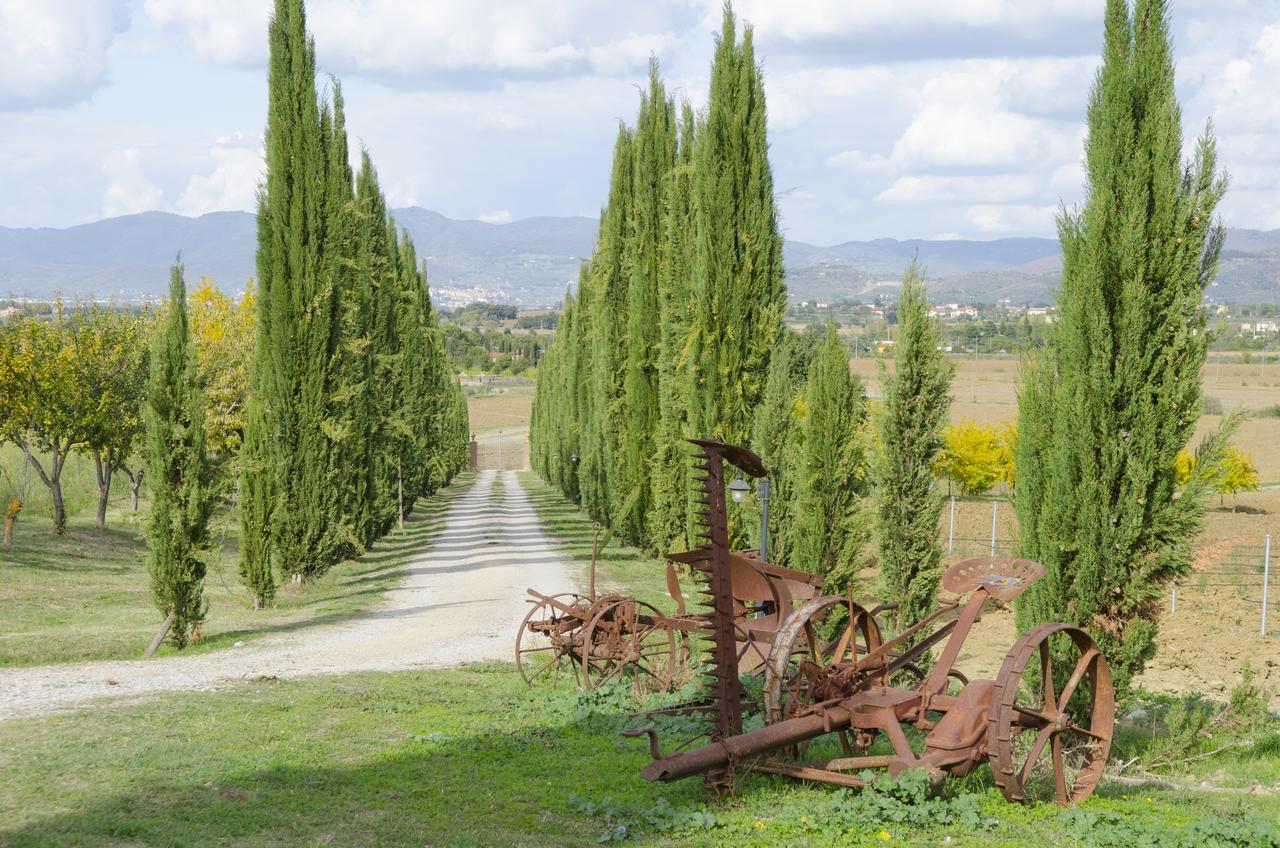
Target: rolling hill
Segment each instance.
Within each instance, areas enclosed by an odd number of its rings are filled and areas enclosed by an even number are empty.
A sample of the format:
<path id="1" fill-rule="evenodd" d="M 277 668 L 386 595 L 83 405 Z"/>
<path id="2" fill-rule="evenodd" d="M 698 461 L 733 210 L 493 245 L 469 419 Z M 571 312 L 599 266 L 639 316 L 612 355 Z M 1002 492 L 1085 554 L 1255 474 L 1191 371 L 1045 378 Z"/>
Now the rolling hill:
<path id="1" fill-rule="evenodd" d="M 168 267 L 180 250 L 190 278 L 210 276 L 225 288 L 235 288 L 254 273 L 255 218 L 244 212 L 218 212 L 195 218 L 149 211 L 68 228 L 0 229 L 0 296 L 44 298 L 58 293 L 64 297 L 133 300 L 160 296 L 165 291 Z M 1011 238 L 988 241 L 896 239 L 846 242 L 826 248 L 788 239 L 783 254 L 793 299 L 896 297 L 896 282 L 906 262 L 917 253 L 929 274 L 934 299 L 987 303 L 1006 298 L 1016 303 L 1047 304 L 1061 272 L 1056 239 Z M 591 254 L 598 223 L 586 217 L 538 217 L 502 224 L 453 219 L 420 207 L 394 210 L 396 221 L 412 235 L 420 255 L 426 258 L 435 300 L 445 306 L 481 299 L 508 301 L 530 306 L 555 304 L 576 280 L 581 259 Z M 1232 229 L 1228 233 L 1221 271 L 1208 296 L 1214 302 L 1260 302 L 1280 300 L 1280 231 Z"/>

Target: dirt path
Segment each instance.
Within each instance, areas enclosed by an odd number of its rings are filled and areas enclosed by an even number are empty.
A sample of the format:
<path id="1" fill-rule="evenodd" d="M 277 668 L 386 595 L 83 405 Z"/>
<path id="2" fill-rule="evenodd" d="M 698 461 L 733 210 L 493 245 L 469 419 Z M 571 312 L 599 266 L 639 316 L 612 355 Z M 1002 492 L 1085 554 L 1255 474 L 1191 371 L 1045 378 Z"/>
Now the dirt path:
<path id="1" fill-rule="evenodd" d="M 445 527 L 404 571 L 404 579 L 374 611 L 340 624 L 318 626 L 254 641 L 250 645 L 207 654 L 142 661 L 109 661 L 0 670 L 0 720 L 61 710 L 104 698 L 134 700 L 165 691 L 213 690 L 245 678 L 301 676 L 453 665 L 470 661 L 509 657 L 517 627 L 527 609 L 525 587 L 570 587 L 563 560 L 547 538 L 513 471 L 480 472 L 471 490 L 457 500 L 447 513 Z"/>

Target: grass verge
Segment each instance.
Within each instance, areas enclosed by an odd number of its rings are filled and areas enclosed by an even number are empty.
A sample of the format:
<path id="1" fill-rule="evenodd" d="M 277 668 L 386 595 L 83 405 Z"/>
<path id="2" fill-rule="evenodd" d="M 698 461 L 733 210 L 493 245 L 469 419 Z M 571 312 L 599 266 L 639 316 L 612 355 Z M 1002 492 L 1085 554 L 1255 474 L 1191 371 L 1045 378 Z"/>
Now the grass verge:
<path id="1" fill-rule="evenodd" d="M 152 604 L 139 518 L 115 508 L 105 530 L 96 530 L 88 516 L 72 517 L 66 536 L 53 536 L 48 518 L 22 516 L 12 550 L 0 549 L 0 666 L 26 666 L 48 663 L 140 657 L 163 618 Z M 450 502 L 468 489 L 472 476 L 462 474 L 452 486 L 421 502 L 402 530 L 394 530 L 360 558 L 338 564 L 321 577 L 305 584 L 281 584 L 274 607 L 256 613 L 237 576 L 238 530 L 233 516 L 222 512 L 215 520 L 214 539 L 221 541 L 210 562 L 204 588 L 209 608 L 201 639 L 186 652 L 210 651 L 271 633 L 342 620 L 365 611 L 400 579 L 400 572 L 439 527 Z M 160 654 L 175 652 L 166 645 Z"/>
<path id="2" fill-rule="evenodd" d="M 516 472 L 518 480 L 551 540 L 568 559 L 571 573 L 583 594 L 588 586 L 593 542 L 592 521 L 588 515 L 531 471 Z M 666 564 L 637 550 L 606 539 L 607 532 L 601 527 L 600 541 L 610 541 L 597 552 L 597 592 L 627 594 L 652 604 L 665 613 L 674 613 L 675 604 L 666 590 Z M 691 596 L 691 581 L 683 581 L 683 590 L 687 601 Z M 546 592 L 565 591 L 570 587 L 534 587 Z"/>
<path id="3" fill-rule="evenodd" d="M 617 734 L 637 708 L 625 686 L 584 693 L 525 686 L 506 663 L 459 669 L 246 683 L 223 692 L 171 695 L 136 705 L 0 723 L 0 846 L 237 845 L 506 846 L 580 846 L 625 839 L 652 846 L 880 845 L 1029 846 L 1280 846 L 1280 797 L 1226 796 L 1125 787 L 1107 783 L 1079 810 L 1008 805 L 992 786 L 986 767 L 948 784 L 934 797 L 912 776 L 860 794 L 756 773 L 743 779 L 736 799 L 708 804 L 698 780 L 649 785 L 638 776 L 648 754 L 641 740 L 621 740 Z M 1280 781 L 1280 756 L 1271 753 L 1249 764 L 1252 778 Z M 686 729 L 671 718 L 663 728 L 667 747 Z M 1236 761 L 1205 762 L 1205 769 L 1232 770 Z"/>

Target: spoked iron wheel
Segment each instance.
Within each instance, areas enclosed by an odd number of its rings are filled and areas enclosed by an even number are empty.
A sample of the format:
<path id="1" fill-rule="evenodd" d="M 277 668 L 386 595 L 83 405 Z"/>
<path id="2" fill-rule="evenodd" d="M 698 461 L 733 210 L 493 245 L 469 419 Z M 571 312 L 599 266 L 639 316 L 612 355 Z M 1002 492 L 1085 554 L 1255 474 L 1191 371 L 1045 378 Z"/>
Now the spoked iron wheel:
<path id="1" fill-rule="evenodd" d="M 882 641 L 879 625 L 867 610 L 843 597 L 827 596 L 813 599 L 800 606 L 788 617 L 775 635 L 766 671 L 763 697 L 766 723 L 772 724 L 793 717 L 802 708 L 825 699 L 822 684 L 825 669 L 844 660 L 856 660 L 879 647 Z"/>
<path id="2" fill-rule="evenodd" d="M 650 604 L 629 597 L 615 596 L 597 602 L 595 613 L 583 633 L 581 662 L 582 686 L 588 690 L 618 677 L 629 667 L 635 675 L 647 677 L 649 687 L 666 691 L 672 684 L 676 667 L 678 644 L 675 631 L 665 616 Z"/>
<path id="3" fill-rule="evenodd" d="M 1112 740 L 1115 713 L 1114 690 L 1110 670 L 1097 645 L 1085 631 L 1059 622 L 1039 625 L 1022 636 L 1007 655 L 997 679 L 988 724 L 988 746 L 994 778 L 1007 799 L 1014 802 L 1053 801 L 1060 806 L 1076 805 L 1092 793 L 1103 773 Z M 1071 669 L 1064 679 L 1055 679 L 1054 667 Z"/>
<path id="4" fill-rule="evenodd" d="M 562 676 L 571 677 L 581 686 L 580 672 L 575 647 L 581 644 L 581 632 L 591 604 L 587 597 L 573 593 L 563 593 L 535 602 L 525 617 L 518 631 L 515 648 L 515 663 L 518 671 L 527 684 L 548 681 L 555 685 Z M 580 615 L 569 615 L 550 603 L 551 599 L 578 611 Z"/>

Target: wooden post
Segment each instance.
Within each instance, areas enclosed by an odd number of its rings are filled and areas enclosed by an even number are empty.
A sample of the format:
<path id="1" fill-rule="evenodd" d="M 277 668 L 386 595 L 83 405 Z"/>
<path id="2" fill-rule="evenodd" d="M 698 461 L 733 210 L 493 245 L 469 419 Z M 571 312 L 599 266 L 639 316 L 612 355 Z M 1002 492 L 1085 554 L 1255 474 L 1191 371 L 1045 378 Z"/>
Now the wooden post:
<path id="1" fill-rule="evenodd" d="M 162 624 L 160 629 L 144 653 L 144 658 L 148 658 L 152 657 L 164 641 L 168 634 L 174 622 L 175 614 L 171 611 Z"/>
<path id="2" fill-rule="evenodd" d="M 598 541 L 600 525 L 598 521 L 593 523 L 593 543 L 591 564 L 589 576 L 589 598 L 593 604 L 596 600 L 596 568 Z"/>

